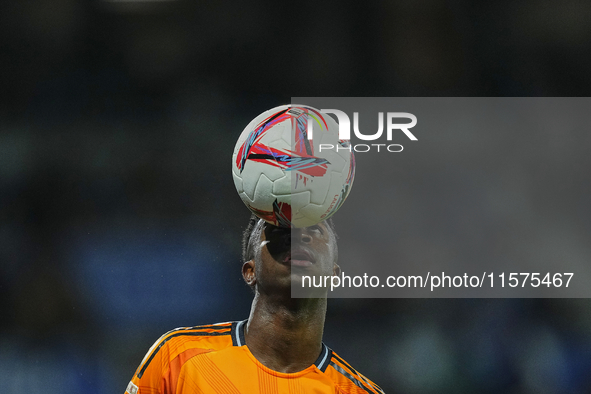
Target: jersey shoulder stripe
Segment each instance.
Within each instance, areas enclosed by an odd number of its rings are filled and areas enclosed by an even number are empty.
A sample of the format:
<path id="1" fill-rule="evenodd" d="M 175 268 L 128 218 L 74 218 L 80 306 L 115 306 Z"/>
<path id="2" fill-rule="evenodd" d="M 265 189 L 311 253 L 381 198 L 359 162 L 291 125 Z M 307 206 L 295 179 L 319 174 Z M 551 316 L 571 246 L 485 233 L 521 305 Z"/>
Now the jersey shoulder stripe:
<path id="1" fill-rule="evenodd" d="M 336 354 L 334 354 L 336 360 L 337 360 L 350 369 L 352 373 L 358 376 L 365 382 L 369 385 L 371 386 L 379 392 L 383 393 L 383 390 L 376 384 L 360 373 L 356 370 L 348 363 L 346 361 Z"/>
<path id="2" fill-rule="evenodd" d="M 138 369 L 137 377 L 141 378 L 151 362 L 164 345 L 172 339 L 177 337 L 186 336 L 199 336 L 203 337 L 210 336 L 220 336 L 231 335 L 233 329 L 236 325 L 236 322 L 229 322 L 227 323 L 222 323 L 218 324 L 179 328 L 169 331 L 159 338 L 151 348 Z"/>
<path id="3" fill-rule="evenodd" d="M 361 389 L 368 393 L 377 394 L 384 394 L 383 390 L 376 384 L 360 373 L 356 370 L 336 353 L 332 352 L 332 356 L 329 365 L 336 371 L 341 375 L 345 377 L 356 386 Z"/>

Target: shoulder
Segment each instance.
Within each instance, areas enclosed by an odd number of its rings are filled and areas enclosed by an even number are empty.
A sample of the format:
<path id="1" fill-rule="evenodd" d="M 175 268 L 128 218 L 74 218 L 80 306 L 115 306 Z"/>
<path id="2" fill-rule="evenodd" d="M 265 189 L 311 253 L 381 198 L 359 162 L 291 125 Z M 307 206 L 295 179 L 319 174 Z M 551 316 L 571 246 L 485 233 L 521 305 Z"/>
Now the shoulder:
<path id="1" fill-rule="evenodd" d="M 161 336 L 150 348 L 135 372 L 132 380 L 133 384 L 144 382 L 149 386 L 159 386 L 164 375 L 179 359 L 220 350 L 233 345 L 236 340 L 233 335 L 239 322 L 227 322 L 214 324 L 189 327 L 181 327 L 170 331 Z"/>
<path id="2" fill-rule="evenodd" d="M 149 351 L 147 357 L 151 352 L 153 356 L 162 349 L 169 349 L 169 351 L 173 348 L 210 346 L 212 350 L 232 344 L 231 337 L 237 322 L 226 322 L 213 324 L 188 327 L 181 327 L 171 330 L 160 337 L 152 346 Z"/>
<path id="3" fill-rule="evenodd" d="M 331 378 L 340 391 L 347 394 L 384 394 L 383 390 L 376 384 L 359 372 L 335 352 L 330 350 L 329 358 L 324 371 L 327 376 Z"/>

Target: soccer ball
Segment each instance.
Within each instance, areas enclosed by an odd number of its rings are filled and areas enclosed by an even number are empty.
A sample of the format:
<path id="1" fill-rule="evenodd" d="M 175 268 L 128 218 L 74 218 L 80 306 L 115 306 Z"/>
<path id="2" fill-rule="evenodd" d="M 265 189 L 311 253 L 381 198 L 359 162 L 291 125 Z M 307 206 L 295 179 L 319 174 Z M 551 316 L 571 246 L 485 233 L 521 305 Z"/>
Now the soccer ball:
<path id="1" fill-rule="evenodd" d="M 259 115 L 248 124 L 237 141 L 232 158 L 232 172 L 235 185 L 241 199 L 252 212 L 269 223 L 282 227 L 307 227 L 318 223 L 332 216 L 342 205 L 349 193 L 353 182 L 355 166 L 354 156 L 349 140 L 339 140 L 337 123 L 333 118 L 312 107 L 301 105 L 284 105 L 267 111 Z"/>

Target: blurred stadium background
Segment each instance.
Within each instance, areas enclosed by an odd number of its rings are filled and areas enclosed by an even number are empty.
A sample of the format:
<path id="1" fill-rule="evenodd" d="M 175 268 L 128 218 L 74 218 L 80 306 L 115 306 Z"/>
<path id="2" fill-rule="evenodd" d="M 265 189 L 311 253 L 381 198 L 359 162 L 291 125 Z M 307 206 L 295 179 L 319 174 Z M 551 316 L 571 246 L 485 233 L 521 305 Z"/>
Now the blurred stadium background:
<path id="1" fill-rule="evenodd" d="M 264 110 L 289 101 L 291 96 L 587 96 L 591 90 L 591 4 L 579 1 L 401 1 L 351 1 L 301 2 L 283 5 L 269 1 L 218 2 L 160 1 L 6 0 L 0 6 L 0 286 L 0 392 L 15 394 L 122 393 L 145 352 L 158 336 L 175 327 L 247 318 L 251 296 L 240 276 L 240 234 L 249 216 L 234 190 L 230 173 L 230 155 L 238 134 L 251 119 Z M 331 300 L 324 341 L 390 393 L 591 393 L 591 302 L 587 300 Z M 581 226 L 591 228 L 588 198 L 580 196 Z M 528 193 L 525 185 L 516 185 L 515 193 Z M 441 238 L 460 236 L 451 229 Z"/>

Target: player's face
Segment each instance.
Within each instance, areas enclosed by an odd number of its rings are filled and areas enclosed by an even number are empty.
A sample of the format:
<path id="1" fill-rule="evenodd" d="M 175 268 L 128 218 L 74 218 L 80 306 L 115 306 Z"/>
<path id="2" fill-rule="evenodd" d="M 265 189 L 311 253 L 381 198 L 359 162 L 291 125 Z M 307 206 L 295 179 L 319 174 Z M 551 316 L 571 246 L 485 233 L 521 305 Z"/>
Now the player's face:
<path id="1" fill-rule="evenodd" d="M 336 262 L 336 241 L 331 229 L 324 221 L 316 225 L 304 228 L 280 228 L 266 223 L 262 224 L 260 231 L 260 244 L 255 246 L 255 272 L 258 291 L 265 291 L 277 287 L 289 289 L 292 284 L 301 283 L 301 277 L 305 275 L 333 275 L 338 269 Z"/>

